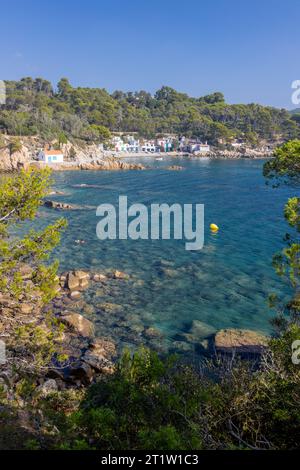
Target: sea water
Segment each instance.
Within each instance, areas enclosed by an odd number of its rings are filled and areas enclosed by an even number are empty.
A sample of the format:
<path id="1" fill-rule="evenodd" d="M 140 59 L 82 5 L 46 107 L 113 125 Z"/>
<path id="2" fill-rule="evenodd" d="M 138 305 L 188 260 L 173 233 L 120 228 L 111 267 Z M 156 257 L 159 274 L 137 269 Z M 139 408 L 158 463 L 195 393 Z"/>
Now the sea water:
<path id="1" fill-rule="evenodd" d="M 176 349 L 176 344 L 184 351 L 184 344 L 190 340 L 189 336 L 194 319 L 203 322 L 208 329 L 214 331 L 224 328 L 245 328 L 267 333 L 271 332 L 270 320 L 274 314 L 268 307 L 268 294 L 285 295 L 288 288 L 272 269 L 272 256 L 284 246 L 282 239 L 288 228 L 283 216 L 283 208 L 288 197 L 294 194 L 294 190 L 285 186 L 275 189 L 266 185 L 262 174 L 263 160 L 208 160 L 180 158 L 167 158 L 160 162 L 149 157 L 138 160 L 151 167 L 144 171 L 75 171 L 59 172 L 54 175 L 56 190 L 63 191 L 64 195 L 55 195 L 50 198 L 81 206 L 81 210 L 59 212 L 52 209 L 42 208 L 36 223 L 39 227 L 63 215 L 70 223 L 54 256 L 59 258 L 61 271 L 79 268 L 99 272 L 107 272 L 114 269 L 126 272 L 131 276 L 129 281 L 116 280 L 104 285 L 94 283 L 84 294 L 84 300 L 91 307 L 83 311 L 95 324 L 98 335 L 114 338 L 121 350 L 124 346 L 135 347 L 142 343 L 170 351 Z M 138 202 L 147 205 L 154 203 L 205 204 L 205 234 L 204 249 L 197 251 L 185 251 L 184 240 L 98 240 L 96 233 L 96 207 L 103 203 L 117 204 L 120 195 L 126 195 L 130 204 Z M 217 233 L 212 233 L 209 228 L 210 223 L 216 223 L 220 229 Z M 179 165 L 184 168 L 179 171 L 171 171 L 166 168 L 170 165 Z M 158 335 L 150 334 L 145 333 L 148 328 L 154 328 Z M 75 240 L 84 240 L 78 245 Z"/>

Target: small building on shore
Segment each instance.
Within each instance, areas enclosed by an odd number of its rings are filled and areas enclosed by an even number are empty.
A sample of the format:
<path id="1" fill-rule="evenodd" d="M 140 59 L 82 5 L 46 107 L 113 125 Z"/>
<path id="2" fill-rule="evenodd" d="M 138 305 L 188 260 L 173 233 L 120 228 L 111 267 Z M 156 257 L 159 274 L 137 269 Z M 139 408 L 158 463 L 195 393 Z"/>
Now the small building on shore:
<path id="1" fill-rule="evenodd" d="M 147 141 L 143 141 L 141 144 L 141 150 L 142 152 L 153 153 L 160 151 L 160 148 L 159 148 L 154 140 L 151 140 Z"/>
<path id="2" fill-rule="evenodd" d="M 231 146 L 234 148 L 240 148 L 246 146 L 246 142 L 241 139 L 237 139 L 235 140 L 231 143 Z"/>
<path id="3" fill-rule="evenodd" d="M 210 145 L 206 144 L 208 143 L 203 143 L 195 141 L 190 140 L 183 148 L 185 152 L 186 151 L 190 153 L 208 153 L 210 150 Z"/>
<path id="4" fill-rule="evenodd" d="M 42 150 L 41 150 L 38 156 L 39 160 L 48 164 L 55 163 L 63 163 L 64 159 L 64 155 L 62 151 L 60 150 L 44 149 Z"/>

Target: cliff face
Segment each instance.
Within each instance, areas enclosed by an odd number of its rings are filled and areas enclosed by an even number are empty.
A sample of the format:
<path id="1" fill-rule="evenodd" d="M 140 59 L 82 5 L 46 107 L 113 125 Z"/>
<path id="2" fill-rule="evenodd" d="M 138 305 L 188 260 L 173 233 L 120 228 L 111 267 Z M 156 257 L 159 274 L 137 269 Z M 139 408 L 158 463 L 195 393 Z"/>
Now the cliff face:
<path id="1" fill-rule="evenodd" d="M 6 147 L 0 149 L 0 171 L 15 171 L 21 168 L 27 166 L 31 158 L 27 147 L 22 146 L 21 150 L 11 154 L 10 149 Z"/>
<path id="2" fill-rule="evenodd" d="M 103 153 L 96 144 L 84 145 L 73 144 L 69 142 L 61 146 L 64 156 L 64 163 L 60 164 L 52 164 L 51 166 L 55 171 L 62 170 L 118 170 L 143 169 L 144 167 L 140 164 L 127 163 L 119 159 L 112 157 L 109 152 Z M 38 161 L 38 154 L 41 148 L 45 146 L 46 143 L 35 137 L 25 137 L 20 139 L 21 145 L 21 149 L 13 153 L 10 150 L 10 144 L 13 140 L 7 136 L 2 143 L 2 147 L 0 147 L 0 172 L 11 172 L 34 165 L 42 167 L 44 164 Z"/>
<path id="3" fill-rule="evenodd" d="M 0 148 L 0 171 L 15 171 L 23 167 L 25 167 L 37 161 L 40 149 L 45 147 L 46 143 L 41 139 L 37 137 L 23 137 L 19 139 L 21 143 L 21 150 L 11 153 L 10 149 L 10 145 L 15 138 L 4 136 Z M 62 146 L 62 148 L 65 158 L 66 163 L 81 164 L 86 163 L 86 164 L 90 163 L 94 160 L 103 157 L 102 153 L 97 145 L 93 144 L 89 145 L 80 145 L 68 143 Z M 54 142 L 51 143 L 53 146 Z"/>

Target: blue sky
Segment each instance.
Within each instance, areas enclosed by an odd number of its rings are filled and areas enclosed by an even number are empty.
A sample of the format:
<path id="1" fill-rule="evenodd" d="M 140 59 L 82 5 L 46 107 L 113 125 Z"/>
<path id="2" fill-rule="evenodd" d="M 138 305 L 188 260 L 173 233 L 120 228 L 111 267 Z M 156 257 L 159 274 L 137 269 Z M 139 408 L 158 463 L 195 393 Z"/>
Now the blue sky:
<path id="1" fill-rule="evenodd" d="M 143 89 L 153 92 L 164 84 L 197 97 L 215 91 L 223 91 L 228 102 L 235 103 L 257 102 L 291 109 L 295 107 L 291 102 L 291 82 L 300 78 L 299 56 L 300 48 L 300 0 L 294 0 L 213 0 L 106 0 L 11 0 L 1 4 L 1 23 L 0 34 L 1 48 L 0 79 L 18 79 L 24 76 L 41 76 L 50 80 L 55 84 L 62 75 L 68 77 L 74 86 L 96 86 L 108 89 L 137 90 Z"/>

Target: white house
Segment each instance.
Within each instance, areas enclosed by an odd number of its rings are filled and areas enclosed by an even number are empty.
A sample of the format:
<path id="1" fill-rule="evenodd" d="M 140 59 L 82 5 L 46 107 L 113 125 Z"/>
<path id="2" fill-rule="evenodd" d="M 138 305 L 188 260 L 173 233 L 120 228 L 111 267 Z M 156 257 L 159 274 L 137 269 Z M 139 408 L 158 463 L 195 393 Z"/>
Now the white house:
<path id="1" fill-rule="evenodd" d="M 210 150 L 210 146 L 207 144 L 200 144 L 199 147 L 198 151 L 202 153 L 209 152 Z"/>
<path id="2" fill-rule="evenodd" d="M 188 151 L 191 153 L 205 153 L 210 151 L 210 146 L 207 144 L 206 143 L 204 144 L 200 142 L 198 142 L 190 141 L 187 147 L 187 151 Z"/>
<path id="3" fill-rule="evenodd" d="M 158 146 L 156 145 L 155 141 L 153 141 L 149 140 L 151 141 L 144 141 L 141 146 L 141 151 L 144 152 L 153 153 L 160 150 Z"/>
<path id="4" fill-rule="evenodd" d="M 236 140 L 231 143 L 231 146 L 235 148 L 239 148 L 245 146 L 245 142 L 243 140 L 239 139 Z"/>
<path id="5" fill-rule="evenodd" d="M 48 164 L 49 163 L 63 163 L 64 159 L 64 156 L 61 150 L 49 150 L 43 149 L 45 150 L 41 150 L 38 156 L 39 160 L 44 162 Z"/>

